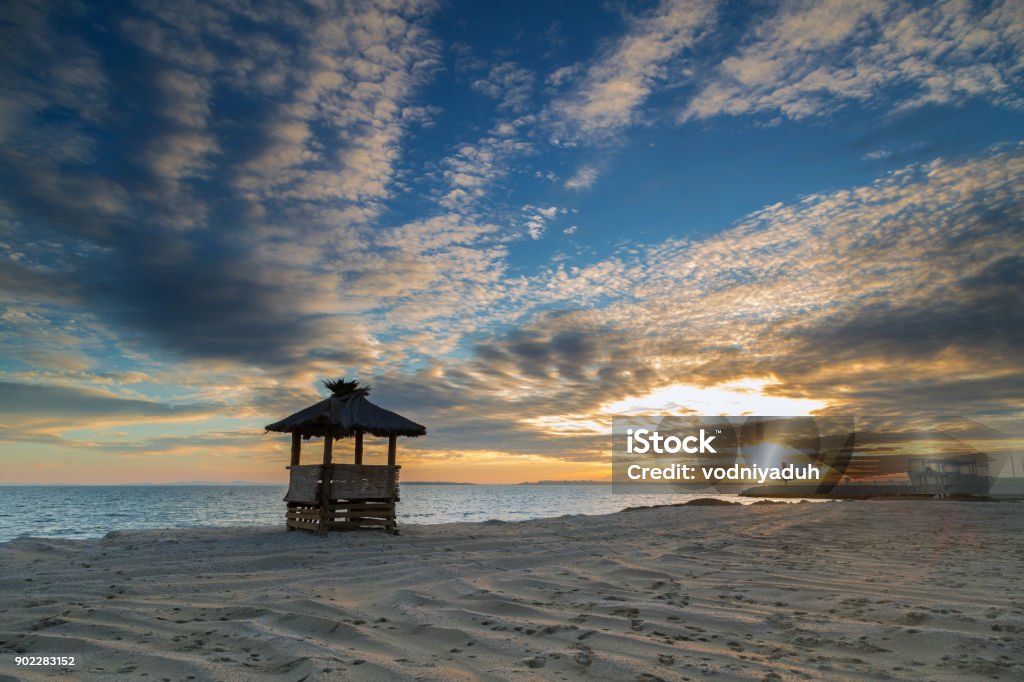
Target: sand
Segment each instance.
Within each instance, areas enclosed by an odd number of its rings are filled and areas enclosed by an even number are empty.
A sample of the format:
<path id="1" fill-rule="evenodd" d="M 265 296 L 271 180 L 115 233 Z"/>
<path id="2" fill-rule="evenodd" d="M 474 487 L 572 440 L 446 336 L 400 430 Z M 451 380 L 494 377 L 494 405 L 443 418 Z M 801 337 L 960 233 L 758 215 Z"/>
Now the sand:
<path id="1" fill-rule="evenodd" d="M 1012 503 L 870 501 L 738 506 L 669 507 L 590 517 L 576 516 L 525 522 L 405 526 L 400 538 L 377 533 L 335 533 L 325 538 L 276 528 L 118 532 L 93 541 L 23 539 L 0 545 L 0 649 L 7 674 L 38 680 L 55 674 L 11 669 L 12 652 L 79 654 L 75 675 L 84 679 L 199 680 L 566 679 L 767 680 L 845 679 L 1024 680 L 1024 505 Z"/>

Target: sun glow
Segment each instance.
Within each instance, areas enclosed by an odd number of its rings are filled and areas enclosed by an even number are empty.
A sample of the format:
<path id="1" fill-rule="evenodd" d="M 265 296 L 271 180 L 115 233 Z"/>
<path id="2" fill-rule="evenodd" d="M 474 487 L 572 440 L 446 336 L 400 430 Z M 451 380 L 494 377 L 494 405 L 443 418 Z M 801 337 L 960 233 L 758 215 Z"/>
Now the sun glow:
<path id="1" fill-rule="evenodd" d="M 749 378 L 708 387 L 680 384 L 676 384 L 657 389 L 645 395 L 635 396 L 604 404 L 600 409 L 607 414 L 669 414 L 798 416 L 807 415 L 827 407 L 827 401 L 807 398 L 797 398 L 766 394 L 766 390 L 780 384 L 777 380 L 769 378 Z"/>
<path id="2" fill-rule="evenodd" d="M 780 384 L 774 378 L 750 378 L 709 387 L 677 384 L 661 388 L 640 396 L 634 396 L 602 404 L 594 413 L 549 415 L 521 420 L 521 422 L 549 435 L 560 436 L 575 436 L 609 434 L 613 415 L 638 414 L 665 414 L 803 416 L 828 407 L 827 401 L 815 399 L 768 395 L 764 391 Z"/>

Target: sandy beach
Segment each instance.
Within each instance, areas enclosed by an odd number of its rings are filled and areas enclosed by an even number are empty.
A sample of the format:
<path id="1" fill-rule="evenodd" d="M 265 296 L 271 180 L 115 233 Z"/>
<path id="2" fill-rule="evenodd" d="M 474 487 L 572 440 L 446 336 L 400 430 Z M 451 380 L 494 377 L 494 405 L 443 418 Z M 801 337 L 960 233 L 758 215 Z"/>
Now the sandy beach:
<path id="1" fill-rule="evenodd" d="M 77 677 L 92 679 L 202 680 L 561 679 L 842 679 L 1015 680 L 1024 678 L 1024 531 L 1019 503 L 873 501 L 657 508 L 593 517 L 576 516 L 525 522 L 404 526 L 400 537 L 371 532 L 319 536 L 276 528 L 119 532 L 95 541 L 20 539 L 0 546 L 0 649 L 8 678 L 45 679 L 57 674 L 11 668 L 12 652 L 78 654 Z"/>

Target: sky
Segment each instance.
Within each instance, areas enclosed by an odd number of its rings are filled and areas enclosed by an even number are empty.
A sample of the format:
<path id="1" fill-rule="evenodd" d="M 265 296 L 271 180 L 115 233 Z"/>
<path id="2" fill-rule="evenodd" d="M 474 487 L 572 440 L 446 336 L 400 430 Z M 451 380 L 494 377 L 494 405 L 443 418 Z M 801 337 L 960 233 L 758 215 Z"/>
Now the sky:
<path id="1" fill-rule="evenodd" d="M 486 482 L 609 478 L 612 414 L 960 415 L 1016 432 L 1024 404 L 1024 3 L 1007 2 L 557 2 L 26 2 L 14 0 L 0 8 L 0 483 L 285 482 L 289 441 L 261 428 L 327 395 L 319 380 L 344 375 L 372 386 L 371 400 L 427 426 L 429 435 L 398 444 L 404 479 Z M 368 439 L 368 463 L 387 447 Z M 905 420 L 899 440 L 914 440 Z"/>

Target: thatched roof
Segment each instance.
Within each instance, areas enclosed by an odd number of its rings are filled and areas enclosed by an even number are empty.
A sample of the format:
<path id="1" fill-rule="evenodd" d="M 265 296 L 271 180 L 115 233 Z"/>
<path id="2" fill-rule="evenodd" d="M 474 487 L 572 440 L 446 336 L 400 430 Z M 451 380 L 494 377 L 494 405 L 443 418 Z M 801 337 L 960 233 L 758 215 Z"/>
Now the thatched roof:
<path id="1" fill-rule="evenodd" d="M 336 438 L 352 436 L 357 430 L 379 437 L 400 436 L 415 437 L 425 435 L 427 428 L 398 414 L 375 405 L 366 398 L 370 387 L 359 387 L 356 381 L 347 382 L 341 379 L 334 381 L 324 381 L 325 385 L 333 391 L 330 397 L 279 421 L 266 426 L 266 431 L 285 432 L 298 432 L 304 437 L 324 436 L 329 428 Z"/>

